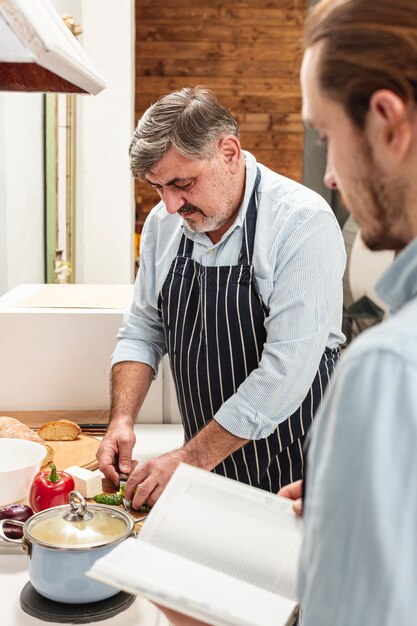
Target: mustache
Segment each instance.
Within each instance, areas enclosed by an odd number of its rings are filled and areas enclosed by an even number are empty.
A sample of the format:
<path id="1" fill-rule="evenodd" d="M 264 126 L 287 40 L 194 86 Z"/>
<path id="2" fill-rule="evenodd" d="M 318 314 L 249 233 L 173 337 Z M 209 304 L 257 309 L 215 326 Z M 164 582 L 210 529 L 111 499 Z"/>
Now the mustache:
<path id="1" fill-rule="evenodd" d="M 205 215 L 205 213 L 200 208 L 195 205 L 193 205 L 190 203 L 185 203 L 178 211 L 178 212 L 181 216 L 181 214 L 193 211 L 195 211 L 199 212 L 203 215 Z"/>

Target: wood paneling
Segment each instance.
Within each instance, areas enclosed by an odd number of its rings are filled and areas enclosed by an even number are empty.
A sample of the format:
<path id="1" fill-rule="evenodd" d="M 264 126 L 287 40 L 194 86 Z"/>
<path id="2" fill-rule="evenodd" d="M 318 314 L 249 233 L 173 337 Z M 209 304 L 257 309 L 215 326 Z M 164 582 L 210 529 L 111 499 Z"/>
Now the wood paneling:
<path id="1" fill-rule="evenodd" d="M 260 162 L 274 170 L 297 180 L 301 180 L 303 140 L 299 71 L 302 55 L 302 28 L 308 0 L 199 0 L 136 0 L 136 119 L 161 96 L 185 86 L 203 85 L 213 90 L 223 105 L 230 109 L 240 124 L 242 147 L 252 152 Z M 139 223 L 143 221 L 150 209 L 160 199 L 146 183 L 136 183 L 136 194 Z"/>

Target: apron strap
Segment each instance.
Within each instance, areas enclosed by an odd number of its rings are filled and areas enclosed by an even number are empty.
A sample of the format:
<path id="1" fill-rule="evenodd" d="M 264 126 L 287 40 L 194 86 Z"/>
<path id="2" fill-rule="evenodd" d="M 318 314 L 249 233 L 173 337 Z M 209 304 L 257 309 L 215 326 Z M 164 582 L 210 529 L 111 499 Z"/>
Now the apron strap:
<path id="1" fill-rule="evenodd" d="M 256 178 L 251 197 L 248 205 L 243 230 L 242 244 L 239 256 L 238 263 L 240 265 L 251 265 L 252 263 L 256 225 L 258 205 L 258 189 L 261 177 L 260 171 L 258 166 Z"/>
<path id="2" fill-rule="evenodd" d="M 178 256 L 180 256 L 192 259 L 193 246 L 193 242 L 190 238 L 186 237 L 184 233 L 183 232 L 182 237 L 178 248 L 177 255 Z"/>

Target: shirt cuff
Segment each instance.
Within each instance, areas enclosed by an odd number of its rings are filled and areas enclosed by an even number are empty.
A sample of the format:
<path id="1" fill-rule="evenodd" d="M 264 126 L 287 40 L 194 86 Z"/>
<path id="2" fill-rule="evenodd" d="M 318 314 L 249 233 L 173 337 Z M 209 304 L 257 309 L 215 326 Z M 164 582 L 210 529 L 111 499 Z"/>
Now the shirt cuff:
<path id="1" fill-rule="evenodd" d="M 127 339 L 119 339 L 111 359 L 111 367 L 120 362 L 132 361 L 146 364 L 153 368 L 154 372 L 154 379 L 157 377 L 160 360 L 160 356 L 156 351 L 152 350 L 146 342 L 136 340 L 133 342 Z"/>
<path id="2" fill-rule="evenodd" d="M 278 426 L 278 421 L 272 420 L 267 416 L 257 411 L 251 406 L 240 399 L 238 400 L 235 394 L 225 402 L 214 416 L 215 421 L 229 432 L 234 435 L 241 438 L 256 440 L 267 438 Z"/>

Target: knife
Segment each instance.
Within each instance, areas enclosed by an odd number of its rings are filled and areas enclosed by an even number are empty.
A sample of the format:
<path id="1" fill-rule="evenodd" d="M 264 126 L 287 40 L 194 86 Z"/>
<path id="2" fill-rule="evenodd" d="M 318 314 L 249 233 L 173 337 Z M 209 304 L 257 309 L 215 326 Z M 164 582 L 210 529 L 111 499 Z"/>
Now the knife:
<path id="1" fill-rule="evenodd" d="M 130 512 L 132 504 L 132 501 L 124 497 L 124 491 L 128 478 L 129 477 L 125 474 L 119 474 L 119 490 L 122 494 L 122 499 L 123 505 L 126 511 Z"/>

